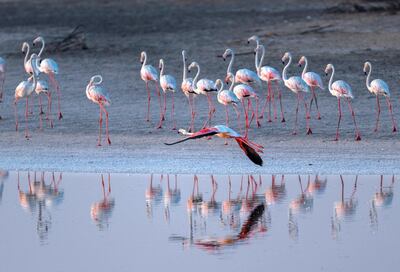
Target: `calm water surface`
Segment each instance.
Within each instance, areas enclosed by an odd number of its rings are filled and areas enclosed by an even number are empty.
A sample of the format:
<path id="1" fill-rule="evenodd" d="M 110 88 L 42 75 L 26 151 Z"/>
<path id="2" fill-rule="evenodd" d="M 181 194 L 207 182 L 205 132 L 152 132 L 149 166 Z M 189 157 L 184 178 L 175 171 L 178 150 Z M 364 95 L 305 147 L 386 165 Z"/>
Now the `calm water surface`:
<path id="1" fill-rule="evenodd" d="M 47 173 L 37 172 L 12 172 L 0 171 L 0 241 L 1 271 L 131 271 L 138 270 L 155 271 L 159 270 L 192 271 L 234 271 L 267 270 L 286 271 L 290 269 L 307 271 L 393 271 L 400 267 L 400 241 L 398 233 L 400 229 L 400 204 L 396 196 L 399 192 L 397 177 L 393 176 L 230 176 L 148 175 Z"/>

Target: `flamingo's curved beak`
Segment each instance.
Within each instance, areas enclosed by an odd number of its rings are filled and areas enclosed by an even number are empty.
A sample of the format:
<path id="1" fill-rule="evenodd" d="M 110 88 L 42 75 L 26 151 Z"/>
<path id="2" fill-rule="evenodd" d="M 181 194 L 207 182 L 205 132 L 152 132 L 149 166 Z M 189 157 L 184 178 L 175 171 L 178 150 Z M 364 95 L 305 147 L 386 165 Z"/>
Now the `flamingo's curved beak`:
<path id="1" fill-rule="evenodd" d="M 285 63 L 283 60 L 282 62 L 283 66 Z"/>
<path id="2" fill-rule="evenodd" d="M 143 61 L 141 61 L 141 64 L 143 64 Z"/>
<path id="3" fill-rule="evenodd" d="M 226 61 L 226 59 L 227 58 L 223 57 L 223 61 Z"/>
<path id="4" fill-rule="evenodd" d="M 250 41 L 248 39 L 247 44 L 250 44 Z"/>
<path id="5" fill-rule="evenodd" d="M 367 73 L 368 72 L 364 71 L 364 75 L 367 75 Z"/>

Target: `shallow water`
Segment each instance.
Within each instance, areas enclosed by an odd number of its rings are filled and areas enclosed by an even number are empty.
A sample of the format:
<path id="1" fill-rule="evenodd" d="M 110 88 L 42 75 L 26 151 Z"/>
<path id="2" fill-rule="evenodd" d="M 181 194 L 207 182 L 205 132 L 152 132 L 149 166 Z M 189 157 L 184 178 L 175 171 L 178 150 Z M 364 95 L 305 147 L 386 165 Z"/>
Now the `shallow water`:
<path id="1" fill-rule="evenodd" d="M 0 241 L 1 271 L 132 271 L 136 268 L 145 269 L 150 271 L 164 269 L 203 271 L 207 269 L 217 270 L 246 271 L 253 269 L 269 269 L 286 271 L 290 269 L 336 271 L 370 271 L 387 269 L 391 271 L 400 266 L 398 255 L 400 247 L 397 232 L 400 226 L 397 177 L 385 176 L 237 176 L 150 175 L 46 173 L 4 172 L 0 173 Z"/>

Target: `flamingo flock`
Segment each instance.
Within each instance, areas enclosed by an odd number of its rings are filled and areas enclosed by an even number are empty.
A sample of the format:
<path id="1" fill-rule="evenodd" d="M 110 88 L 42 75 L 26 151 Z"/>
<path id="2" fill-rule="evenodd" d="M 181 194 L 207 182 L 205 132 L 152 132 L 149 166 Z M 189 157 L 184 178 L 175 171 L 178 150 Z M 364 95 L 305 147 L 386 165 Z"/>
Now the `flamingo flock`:
<path id="1" fill-rule="evenodd" d="M 171 144 L 176 144 L 188 140 L 215 135 L 226 139 L 232 138 L 237 141 L 240 147 L 255 164 L 262 165 L 262 160 L 258 153 L 262 153 L 262 146 L 248 140 L 249 130 L 254 120 L 257 128 L 261 127 L 261 121 L 267 112 L 266 118 L 267 122 L 278 121 L 286 123 L 282 101 L 282 86 L 293 92 L 297 99 L 293 131 L 294 135 L 298 134 L 299 110 L 304 104 L 306 129 L 305 133 L 310 136 L 313 132 L 310 125 L 312 105 L 315 104 L 316 116 L 317 121 L 321 119 L 321 114 L 318 102 L 317 93 L 325 89 L 323 81 L 319 74 L 308 70 L 309 63 L 307 57 L 302 55 L 297 64 L 303 68 L 301 75 L 287 75 L 292 68 L 293 58 L 291 52 L 286 52 L 281 59 L 284 66 L 282 71 L 264 64 L 266 53 L 265 47 L 258 36 L 252 36 L 247 39 L 247 44 L 255 43 L 254 52 L 254 70 L 241 67 L 235 71 L 235 49 L 227 48 L 222 55 L 223 60 L 229 60 L 223 80 L 203 78 L 199 62 L 193 60 L 189 62 L 186 50 L 182 50 L 182 75 L 181 90 L 188 99 L 190 122 L 187 130 L 179 129 L 180 133 L 189 137 Z M 15 90 L 15 127 L 18 132 L 19 125 L 18 120 L 17 102 L 25 99 L 25 138 L 30 139 L 28 127 L 28 117 L 34 114 L 29 107 L 34 94 L 38 95 L 40 110 L 40 129 L 42 129 L 42 115 L 44 114 L 42 100 L 44 94 L 47 98 L 46 120 L 53 129 L 52 108 L 52 95 L 56 92 L 58 104 L 58 119 L 62 119 L 63 115 L 61 111 L 61 91 L 60 86 L 56 78 L 59 72 L 58 63 L 50 58 L 42 58 L 45 48 L 45 40 L 40 36 L 32 41 L 32 48 L 40 44 L 40 50 L 36 53 L 31 53 L 31 45 L 27 42 L 22 43 L 22 51 L 25 55 L 23 63 L 24 69 L 28 76 L 26 80 L 20 82 Z M 154 85 L 160 108 L 159 119 L 156 129 L 162 129 L 167 118 L 167 98 L 171 100 L 171 113 L 172 131 L 178 129 L 175 117 L 175 94 L 178 90 L 178 83 L 174 76 L 168 73 L 169 69 L 164 59 L 159 59 L 158 66 L 159 70 L 151 65 L 146 52 L 142 51 L 140 55 L 141 68 L 140 77 L 144 81 L 147 94 L 147 104 L 146 121 L 150 122 L 150 116 L 152 91 L 149 84 Z M 343 80 L 334 81 L 335 69 L 333 64 L 328 64 L 325 69 L 326 75 L 331 74 L 327 85 L 330 93 L 337 98 L 338 116 L 335 141 L 339 141 L 342 112 L 342 100 L 347 103 L 354 124 L 355 136 L 355 141 L 361 140 L 361 134 L 357 124 L 355 111 L 351 102 L 354 97 L 351 86 Z M 101 145 L 103 113 L 105 116 L 107 144 L 111 145 L 107 107 L 111 102 L 109 92 L 100 85 L 104 79 L 101 75 L 94 75 L 86 87 L 87 98 L 98 105 L 100 110 L 99 123 L 99 134 L 97 145 Z M 376 119 L 375 132 L 379 131 L 380 111 L 380 97 L 384 97 L 388 106 L 392 124 L 392 132 L 397 132 L 397 127 L 393 112 L 393 107 L 390 99 L 391 95 L 388 84 L 380 79 L 371 80 L 372 66 L 371 62 L 365 62 L 363 69 L 366 75 L 366 87 L 376 98 Z M 200 130 L 195 129 L 195 120 L 198 115 L 195 105 L 195 99 L 202 99 L 203 95 L 207 99 L 208 111 Z M 214 124 L 213 120 L 216 114 L 215 100 L 225 107 L 225 125 Z M 3 100 L 4 86 L 6 70 L 6 61 L 0 57 L 0 104 Z M 231 106 L 236 113 L 238 132 L 231 128 L 229 113 Z M 261 103 L 263 99 L 263 84 L 266 84 L 265 93 L 265 100 Z M 276 103 L 279 99 L 280 114 L 279 119 Z M 194 69 L 194 77 L 189 76 Z"/>

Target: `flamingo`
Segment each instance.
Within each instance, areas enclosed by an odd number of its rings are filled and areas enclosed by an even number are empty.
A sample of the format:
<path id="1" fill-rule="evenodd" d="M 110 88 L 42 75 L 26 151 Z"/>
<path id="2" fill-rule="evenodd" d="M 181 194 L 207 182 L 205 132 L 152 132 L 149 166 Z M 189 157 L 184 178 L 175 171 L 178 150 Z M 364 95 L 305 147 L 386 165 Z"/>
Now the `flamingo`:
<path id="1" fill-rule="evenodd" d="M 372 66 L 370 62 L 365 62 L 364 65 L 364 69 L 363 67 L 364 72 L 367 77 L 366 80 L 366 84 L 367 88 L 370 92 L 376 96 L 377 110 L 376 124 L 374 132 L 378 131 L 380 112 L 380 104 L 379 97 L 380 95 L 385 97 L 387 102 L 392 121 L 392 132 L 396 132 L 397 130 L 396 124 L 394 118 L 392 110 L 392 105 L 390 99 L 390 93 L 389 88 L 386 82 L 380 79 L 376 79 L 371 82 L 370 81 L 370 77 L 372 70 Z"/>
<path id="2" fill-rule="evenodd" d="M 338 80 L 332 83 L 334 74 L 335 72 L 334 66 L 332 64 L 328 64 L 325 69 L 326 76 L 329 73 L 327 72 L 332 71 L 328 87 L 329 90 L 332 95 L 337 97 L 338 101 L 338 111 L 339 115 L 336 135 L 335 140 L 336 141 L 340 140 L 339 139 L 339 129 L 341 118 L 342 113 L 341 112 L 341 107 L 340 98 L 343 98 L 342 97 L 347 100 L 350 112 L 351 112 L 355 128 L 355 140 L 357 141 L 361 140 L 361 135 L 356 124 L 355 113 L 352 107 L 350 98 L 351 99 L 355 98 L 354 97 L 352 93 L 352 90 L 349 84 L 342 80 Z"/>
<path id="3" fill-rule="evenodd" d="M 181 140 L 171 143 L 164 143 L 167 145 L 174 145 L 185 141 L 204 137 L 213 136 L 215 135 L 221 138 L 231 138 L 235 139 L 239 146 L 244 152 L 249 159 L 254 163 L 262 167 L 263 161 L 258 152 L 261 153 L 263 152 L 263 146 L 254 143 L 242 136 L 232 129 L 226 126 L 222 125 L 216 125 L 216 126 L 205 128 L 199 131 L 194 133 L 190 133 L 182 129 L 180 131 L 181 134 L 189 136 Z"/>
<path id="4" fill-rule="evenodd" d="M 158 87 L 158 73 L 156 69 L 151 65 L 147 64 L 147 55 L 145 51 L 141 51 L 140 61 L 142 65 L 140 72 L 141 80 L 145 81 L 147 93 L 148 95 L 148 107 L 146 121 L 149 122 L 150 120 L 150 105 L 151 99 L 149 86 L 148 85 L 149 81 L 151 81 L 155 82 L 157 94 L 159 99 L 160 109 L 160 119 L 164 119 L 160 94 L 160 91 Z"/>
<path id="5" fill-rule="evenodd" d="M 30 51 L 30 47 L 28 43 L 26 42 L 25 41 L 22 45 L 22 53 L 26 54 L 25 55 L 24 60 L 24 68 L 26 73 L 31 76 L 33 72 L 33 70 L 32 65 L 30 59 L 32 56 L 29 57 Z M 41 71 L 37 70 L 37 75 Z M 36 63 L 35 64 L 36 66 Z"/>
<path id="6" fill-rule="evenodd" d="M 25 138 L 29 140 L 28 123 L 28 114 L 29 98 L 30 96 L 36 88 L 37 84 L 37 76 L 36 74 L 35 67 L 32 74 L 33 75 L 33 79 L 31 82 L 29 79 L 21 82 L 18 85 L 15 90 L 15 98 L 14 103 L 15 113 L 16 127 L 16 131 L 18 131 L 18 124 L 17 103 L 21 98 L 26 98 L 25 120 L 26 127 L 25 128 Z M 37 55 L 36 54 L 32 54 L 32 56 L 30 60 L 32 68 L 33 66 L 34 68 L 34 63 L 35 63 L 37 59 Z"/>
<path id="7" fill-rule="evenodd" d="M 191 117 L 191 120 L 190 131 L 194 131 L 194 120 L 196 113 L 195 114 L 194 102 L 194 98 L 196 94 L 193 89 L 193 78 L 188 78 L 187 75 L 187 67 L 186 62 L 187 60 L 186 55 L 186 51 L 182 49 L 183 67 L 183 77 L 181 85 L 181 88 L 183 92 L 188 99 Z"/>
<path id="8" fill-rule="evenodd" d="M 251 86 L 244 84 L 237 84 L 233 89 L 233 91 L 237 98 L 241 101 L 245 116 L 245 136 L 246 138 L 248 134 L 248 130 L 250 125 L 248 120 L 249 114 L 249 108 L 252 108 L 252 106 L 250 98 L 254 98 L 256 101 L 256 113 L 255 115 L 258 116 L 258 100 L 259 98 L 255 91 Z M 246 109 L 244 100 L 247 99 L 247 111 Z M 257 117 L 257 126 L 260 127 L 260 123 L 258 119 Z M 252 120 L 254 116 L 254 115 L 254 111 L 251 118 Z M 238 115 L 238 119 L 239 121 L 239 117 Z"/>
<path id="9" fill-rule="evenodd" d="M 88 99 L 95 103 L 99 105 L 100 112 L 99 125 L 99 129 L 98 146 L 101 146 L 101 141 L 102 119 L 102 114 L 103 110 L 106 116 L 106 134 L 107 140 L 109 145 L 111 145 L 111 141 L 109 136 L 108 121 L 109 120 L 108 116 L 108 112 L 105 108 L 105 106 L 109 106 L 111 102 L 109 94 L 107 90 L 102 87 L 98 86 L 102 83 L 103 79 L 101 75 L 96 75 L 92 77 L 91 78 L 86 88 L 86 94 Z"/>
<path id="10" fill-rule="evenodd" d="M 281 97 L 282 97 L 281 91 L 279 87 L 279 83 L 283 80 L 282 79 L 278 70 L 270 66 L 262 66 L 265 54 L 265 48 L 262 44 L 258 44 L 256 50 L 256 59 L 258 59 L 259 50 L 261 54 L 260 60 L 256 63 L 256 67 L 258 75 L 261 79 L 267 83 L 267 98 L 261 113 L 261 117 L 262 119 L 268 102 L 269 104 L 268 122 L 272 122 L 271 117 L 271 101 L 273 102 L 274 108 L 274 119 L 277 119 L 277 116 L 274 98 L 274 91 L 271 87 L 274 82 L 276 83 L 276 87 L 278 91 L 278 97 L 280 102 L 281 118 L 281 122 L 285 122 Z"/>
<path id="11" fill-rule="evenodd" d="M 40 110 L 40 114 L 43 114 L 41 97 L 40 94 L 42 94 L 42 93 L 46 95 L 48 99 L 47 111 L 46 118 L 50 121 L 50 125 L 53 129 L 53 123 L 51 115 L 51 94 L 47 81 L 37 78 L 37 85 L 35 91 L 36 93 L 39 97 Z M 40 115 L 40 129 L 42 129 L 42 119 Z"/>
<path id="12" fill-rule="evenodd" d="M 237 104 L 240 102 L 238 98 L 233 91 L 234 81 L 233 77 L 231 83 L 231 84 L 228 90 L 224 90 L 223 86 L 224 88 L 223 82 L 219 79 L 216 80 L 216 86 L 220 85 L 220 87 L 217 94 L 217 99 L 219 103 L 225 106 L 226 116 L 226 126 L 229 126 L 229 117 L 228 110 L 227 106 L 230 104 L 232 105 L 236 112 L 238 120 L 239 120 L 240 113 L 239 112 L 237 108 Z"/>
<path id="13" fill-rule="evenodd" d="M 174 77 L 170 75 L 164 75 L 164 60 L 160 58 L 159 62 L 160 76 L 160 85 L 164 93 L 164 115 L 165 117 L 166 109 L 166 92 L 168 91 L 172 92 L 172 101 L 171 116 L 173 123 L 173 130 L 176 130 L 176 122 L 174 118 L 174 95 L 176 88 L 177 90 L 177 85 L 176 81 Z M 160 120 L 159 124 L 157 128 L 162 128 L 162 124 L 163 118 L 160 118 Z"/>
<path id="14" fill-rule="evenodd" d="M 216 111 L 211 98 L 209 94 L 211 92 L 215 92 L 219 91 L 217 90 L 215 82 L 211 80 L 207 79 L 202 79 L 198 80 L 198 79 L 200 72 L 200 67 L 198 63 L 197 62 L 193 62 L 189 65 L 188 69 L 189 73 L 193 68 L 197 68 L 197 72 L 195 77 L 193 80 L 193 89 L 196 94 L 202 94 L 207 96 L 208 104 L 209 107 L 208 118 L 205 122 L 203 126 L 204 129 L 208 123 L 209 124 L 215 112 Z"/>
<path id="15" fill-rule="evenodd" d="M 41 73 L 45 73 L 48 77 L 54 89 L 56 90 L 58 98 L 58 117 L 60 121 L 63 117 L 61 110 L 61 92 L 59 84 L 55 77 L 59 72 L 59 68 L 57 62 L 56 63 L 53 59 L 47 58 L 43 59 L 40 59 L 41 60 L 37 62 L 38 67 L 39 65 L 39 70 Z M 42 45 L 40 50 L 38 56 L 40 58 L 43 52 L 45 47 L 45 43 L 44 39 L 40 36 L 33 41 L 33 46 L 40 42 Z"/>
<path id="16" fill-rule="evenodd" d="M 105 184 L 103 174 L 101 176 L 101 181 L 103 196 L 101 200 L 96 202 L 92 203 L 90 210 L 90 214 L 91 218 L 96 224 L 100 230 L 104 229 L 104 227 L 108 227 L 111 216 L 114 209 L 115 203 L 115 202 L 114 198 L 110 197 L 111 193 L 110 174 L 108 174 L 108 187 L 107 191 L 105 188 Z"/>
<path id="17" fill-rule="evenodd" d="M 324 88 L 320 75 L 314 72 L 307 72 L 308 65 L 308 61 L 306 57 L 302 56 L 299 61 L 298 64 L 300 68 L 304 64 L 304 68 L 302 74 L 302 78 L 310 88 L 312 93 L 312 97 L 310 101 L 310 106 L 309 110 L 311 114 L 311 109 L 313 101 L 315 100 L 315 103 L 317 111 L 317 119 L 320 120 L 321 116 L 319 110 L 317 101 L 317 97 L 314 89 L 319 87 L 322 91 Z"/>
<path id="18" fill-rule="evenodd" d="M 290 53 L 286 52 L 283 57 L 282 59 L 282 63 L 285 64 L 285 62 L 288 58 L 288 62 L 284 68 L 282 73 L 282 77 L 285 85 L 288 88 L 296 94 L 297 94 L 297 103 L 296 112 L 295 125 L 293 133 L 294 135 L 297 134 L 297 126 L 298 112 L 300 100 L 304 101 L 306 116 L 306 133 L 307 135 L 312 134 L 311 127 L 310 129 L 309 122 L 309 118 L 308 120 L 309 113 L 307 107 L 307 103 L 303 98 L 302 92 L 306 93 L 310 92 L 309 86 L 306 83 L 301 77 L 297 76 L 293 76 L 289 78 L 287 76 L 287 69 L 290 65 L 292 61 L 292 57 Z"/>
<path id="19" fill-rule="evenodd" d="M 0 57 L 0 104 L 3 100 L 4 84 L 5 80 L 6 66 L 6 62 L 4 58 Z M 0 118 L 1 120 L 1 116 Z"/>

